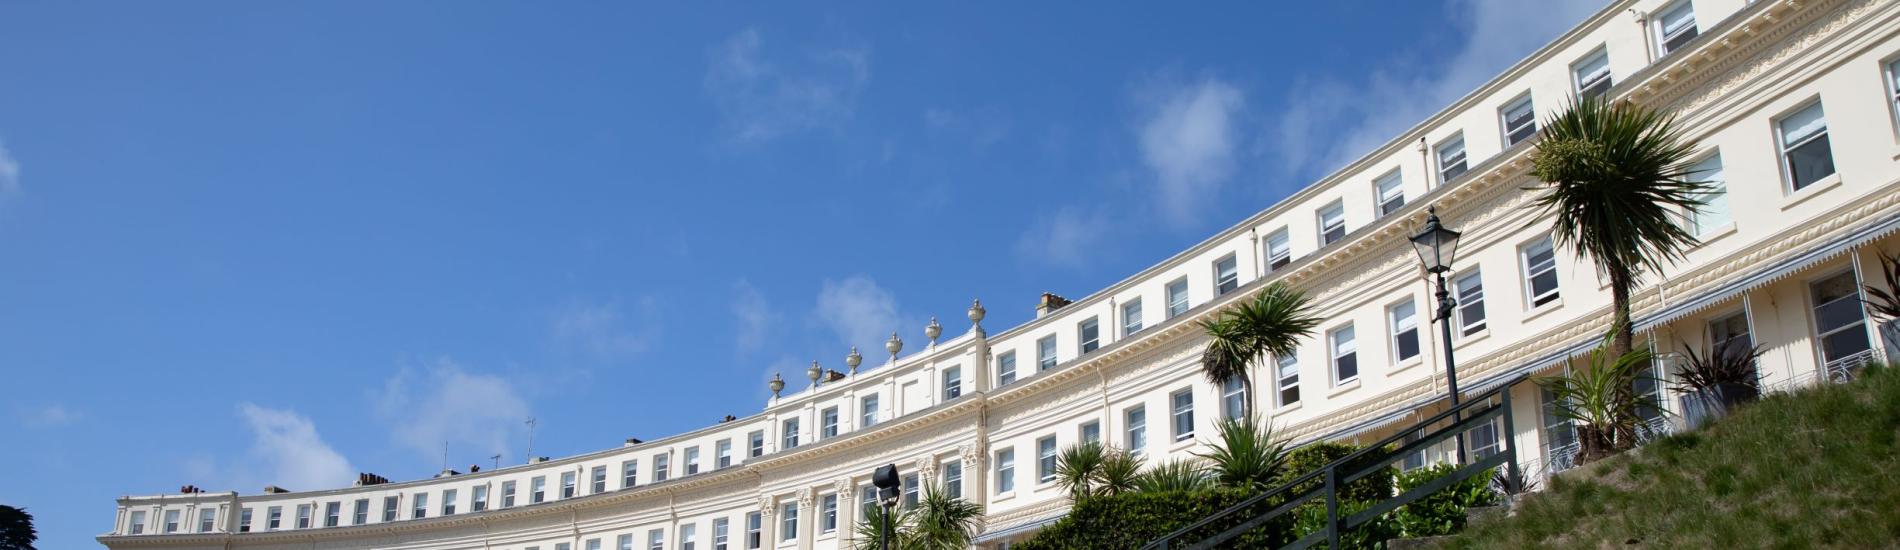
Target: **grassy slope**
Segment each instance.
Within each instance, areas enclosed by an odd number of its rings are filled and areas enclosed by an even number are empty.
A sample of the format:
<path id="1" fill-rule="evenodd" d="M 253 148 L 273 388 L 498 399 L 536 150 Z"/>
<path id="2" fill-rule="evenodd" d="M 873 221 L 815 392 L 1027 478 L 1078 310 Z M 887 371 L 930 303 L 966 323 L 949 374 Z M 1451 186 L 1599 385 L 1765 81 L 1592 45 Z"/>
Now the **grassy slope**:
<path id="1" fill-rule="evenodd" d="M 1631 545 L 1676 548 L 1833 547 L 1900 548 L 1900 374 L 1891 367 L 1873 372 L 1853 384 L 1823 386 L 1770 397 L 1707 429 L 1660 440 L 1636 452 L 1592 464 L 1553 480 L 1545 492 L 1527 500 L 1516 516 L 1477 524 L 1445 545 L 1454 548 L 1594 548 Z"/>

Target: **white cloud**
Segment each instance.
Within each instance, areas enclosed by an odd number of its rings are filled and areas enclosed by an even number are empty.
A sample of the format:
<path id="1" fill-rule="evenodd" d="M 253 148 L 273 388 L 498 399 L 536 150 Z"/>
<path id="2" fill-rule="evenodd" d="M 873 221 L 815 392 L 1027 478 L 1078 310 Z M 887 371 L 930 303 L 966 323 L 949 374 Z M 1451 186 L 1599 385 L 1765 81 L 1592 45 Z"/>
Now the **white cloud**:
<path id="1" fill-rule="evenodd" d="M 858 97 L 870 79 L 870 50 L 861 46 L 805 50 L 802 56 L 782 55 L 770 60 L 766 54 L 794 51 L 783 46 L 765 47 L 763 38 L 758 28 L 748 28 L 737 33 L 715 49 L 703 85 L 714 101 L 732 138 L 741 142 L 763 141 L 803 130 L 833 126 L 853 115 Z"/>
<path id="2" fill-rule="evenodd" d="M 647 351 L 656 339 L 661 326 L 658 302 L 650 297 L 643 297 L 635 304 L 633 314 L 636 318 L 630 319 L 618 300 L 596 304 L 578 303 L 571 304 L 555 314 L 552 330 L 554 340 L 564 350 L 600 360 L 620 360 Z"/>
<path id="3" fill-rule="evenodd" d="M 1108 237 L 1108 233 L 1113 227 L 1106 212 L 1100 208 L 1086 209 L 1075 207 L 1064 207 L 1042 217 L 1015 243 L 1014 252 L 1024 260 L 1061 267 L 1082 267 L 1097 250 L 1096 245 Z"/>
<path id="4" fill-rule="evenodd" d="M 18 410 L 18 418 L 22 425 L 28 428 L 50 428 L 67 426 L 84 418 L 82 413 L 68 409 L 62 405 L 53 404 L 40 407 L 23 407 Z"/>
<path id="5" fill-rule="evenodd" d="M 377 412 L 389 426 L 393 442 L 415 451 L 433 465 L 442 457 L 443 444 L 448 443 L 452 466 L 476 459 L 486 463 L 486 458 L 499 453 L 507 458 L 525 442 L 524 422 L 530 414 L 530 407 L 509 381 L 492 374 L 470 373 L 452 361 L 440 360 L 433 365 L 421 368 L 406 367 L 386 382 L 377 398 Z"/>
<path id="6" fill-rule="evenodd" d="M 17 160 L 5 146 L 4 142 L 0 142 L 0 200 L 19 193 L 21 189 L 19 180 L 20 166 Z"/>
<path id="7" fill-rule="evenodd" d="M 895 296 L 867 276 L 855 275 L 839 281 L 825 280 L 818 295 L 815 313 L 825 326 L 834 332 L 842 343 L 848 346 L 857 346 L 866 356 L 876 356 L 872 349 L 883 350 L 882 344 L 893 331 L 900 331 L 903 323 Z"/>
<path id="8" fill-rule="evenodd" d="M 309 419 L 292 411 L 266 408 L 250 403 L 241 403 L 238 411 L 250 429 L 254 439 L 248 462 L 266 470 L 266 483 L 282 486 L 296 490 L 306 490 L 343 487 L 352 482 L 357 471 L 344 457 L 325 442 Z M 212 468 L 200 465 L 189 469 L 208 470 Z M 208 473 L 201 470 L 197 475 Z"/>
<path id="9" fill-rule="evenodd" d="M 1528 2 L 1520 0 L 1459 0 L 1451 3 L 1449 19 L 1459 26 L 1455 34 L 1468 39 L 1446 55 L 1420 59 L 1416 57 L 1395 58 L 1360 81 L 1334 77 L 1297 79 L 1288 94 L 1286 109 L 1276 117 L 1268 141 L 1279 166 L 1289 175 L 1300 175 L 1335 169 L 1365 154 L 1458 99 L 1600 9 L 1603 0 L 1555 0 Z"/>
<path id="10" fill-rule="evenodd" d="M 1244 106 L 1244 97 L 1240 90 L 1218 79 L 1208 78 L 1198 83 L 1175 87 L 1157 95 L 1147 107 L 1149 111 L 1139 130 L 1139 144 L 1143 162 L 1155 174 L 1162 216 L 1173 224 L 1184 226 L 1190 224 L 1202 205 L 1216 197 L 1219 187 L 1234 171 L 1235 118 Z"/>
<path id="11" fill-rule="evenodd" d="M 757 350 L 768 340 L 774 324 L 779 317 L 759 290 L 748 281 L 743 279 L 734 284 L 731 310 L 739 326 L 735 336 L 735 348 L 742 353 Z"/>

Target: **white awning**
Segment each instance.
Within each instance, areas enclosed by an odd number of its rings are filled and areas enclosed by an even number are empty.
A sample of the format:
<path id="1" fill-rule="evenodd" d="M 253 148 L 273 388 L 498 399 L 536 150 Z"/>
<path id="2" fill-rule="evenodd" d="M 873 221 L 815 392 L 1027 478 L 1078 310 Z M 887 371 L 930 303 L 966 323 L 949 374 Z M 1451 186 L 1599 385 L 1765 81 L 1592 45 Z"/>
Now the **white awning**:
<path id="1" fill-rule="evenodd" d="M 1721 285 L 1666 307 L 1659 311 L 1634 322 L 1634 331 L 1641 332 L 1683 318 L 1724 302 L 1748 291 L 1772 283 L 1793 273 L 1831 259 L 1864 244 L 1886 236 L 1900 229 L 1900 214 L 1886 219 L 1819 245 L 1768 268 Z"/>

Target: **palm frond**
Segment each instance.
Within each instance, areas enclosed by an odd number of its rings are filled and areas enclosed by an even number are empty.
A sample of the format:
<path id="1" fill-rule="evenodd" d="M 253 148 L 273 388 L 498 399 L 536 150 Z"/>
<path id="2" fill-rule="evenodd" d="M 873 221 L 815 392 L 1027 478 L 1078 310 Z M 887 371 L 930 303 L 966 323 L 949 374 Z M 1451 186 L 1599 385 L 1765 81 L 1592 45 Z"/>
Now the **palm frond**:
<path id="1" fill-rule="evenodd" d="M 1137 476 L 1135 484 L 1138 491 L 1146 493 L 1198 491 L 1208 488 L 1212 485 L 1205 469 L 1198 461 L 1190 459 L 1173 459 L 1157 463 L 1154 467 Z"/>
<path id="2" fill-rule="evenodd" d="M 1105 460 L 1104 447 L 1098 442 L 1091 441 L 1070 446 L 1062 450 L 1057 458 L 1056 472 L 1057 482 L 1076 500 L 1094 494 L 1094 485 Z"/>
<path id="3" fill-rule="evenodd" d="M 1098 495 L 1111 496 L 1138 490 L 1137 480 L 1146 461 L 1142 456 L 1123 450 L 1109 448 L 1097 472 L 1095 491 Z"/>
<path id="4" fill-rule="evenodd" d="M 972 502 L 947 494 L 936 482 L 925 487 L 925 493 L 916 510 L 913 522 L 913 548 L 924 550 L 962 550 L 971 546 L 971 540 L 982 527 L 983 507 Z"/>
<path id="5" fill-rule="evenodd" d="M 1223 420 L 1218 425 L 1218 441 L 1209 452 L 1195 454 L 1206 461 L 1215 482 L 1220 486 L 1261 490 L 1269 488 L 1284 468 L 1287 460 L 1286 444 L 1276 438 L 1270 425 L 1251 416 Z"/>
<path id="6" fill-rule="evenodd" d="M 1864 291 L 1871 299 L 1863 300 L 1865 304 L 1877 314 L 1889 319 L 1900 319 L 1900 258 L 1881 250 L 1881 269 L 1886 288 L 1880 288 L 1873 285 L 1864 285 Z"/>

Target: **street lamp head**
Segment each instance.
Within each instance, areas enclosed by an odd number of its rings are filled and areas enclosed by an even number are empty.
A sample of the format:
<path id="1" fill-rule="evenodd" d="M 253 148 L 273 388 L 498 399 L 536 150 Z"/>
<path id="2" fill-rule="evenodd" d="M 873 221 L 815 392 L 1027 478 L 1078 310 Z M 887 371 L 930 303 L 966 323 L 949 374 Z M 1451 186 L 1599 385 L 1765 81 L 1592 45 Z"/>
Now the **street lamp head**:
<path id="1" fill-rule="evenodd" d="M 887 507 L 894 504 L 900 493 L 901 480 L 894 464 L 887 464 L 876 469 L 872 477 L 873 484 L 878 492 L 879 500 Z"/>
<path id="2" fill-rule="evenodd" d="M 1461 233 L 1444 227 L 1435 212 L 1435 206 L 1428 209 L 1428 216 L 1424 228 L 1410 239 L 1423 267 L 1430 273 L 1443 273 L 1451 270 L 1456 247 Z"/>

